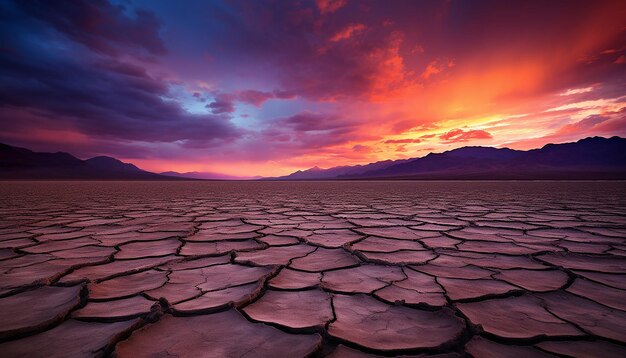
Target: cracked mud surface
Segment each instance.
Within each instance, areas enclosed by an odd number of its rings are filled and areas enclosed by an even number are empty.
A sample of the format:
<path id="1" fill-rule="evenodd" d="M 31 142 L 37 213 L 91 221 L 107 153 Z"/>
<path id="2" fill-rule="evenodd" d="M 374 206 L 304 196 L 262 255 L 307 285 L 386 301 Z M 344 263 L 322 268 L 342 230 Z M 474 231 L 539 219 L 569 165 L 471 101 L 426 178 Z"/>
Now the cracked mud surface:
<path id="1" fill-rule="evenodd" d="M 0 189 L 0 356 L 5 357 L 173 356 L 178 357 L 378 357 L 382 356 L 429 357 L 625 357 L 626 349 L 626 183 L 614 182 L 239 182 L 1 182 Z"/>

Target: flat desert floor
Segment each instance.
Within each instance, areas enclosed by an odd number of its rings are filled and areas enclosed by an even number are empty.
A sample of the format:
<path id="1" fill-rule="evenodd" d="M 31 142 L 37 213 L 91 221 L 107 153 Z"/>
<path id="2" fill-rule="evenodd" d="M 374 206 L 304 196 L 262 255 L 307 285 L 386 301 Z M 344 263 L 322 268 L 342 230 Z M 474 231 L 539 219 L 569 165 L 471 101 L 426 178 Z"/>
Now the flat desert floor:
<path id="1" fill-rule="evenodd" d="M 81 357 L 114 355 L 121 357 L 326 357 L 428 356 L 447 357 L 626 357 L 626 182 L 347 182 L 0 182 L 0 357 Z"/>

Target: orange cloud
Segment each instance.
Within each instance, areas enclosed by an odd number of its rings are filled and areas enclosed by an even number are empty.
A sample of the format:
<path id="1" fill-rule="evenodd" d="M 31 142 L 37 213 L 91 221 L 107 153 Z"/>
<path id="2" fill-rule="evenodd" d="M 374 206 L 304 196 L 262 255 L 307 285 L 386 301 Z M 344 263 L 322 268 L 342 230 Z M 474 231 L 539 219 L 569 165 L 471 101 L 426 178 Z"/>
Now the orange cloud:
<path id="1" fill-rule="evenodd" d="M 450 60 L 444 63 L 438 60 L 434 60 L 429 63 L 428 64 L 425 70 L 422 72 L 421 77 L 426 80 L 427 80 L 432 76 L 437 74 L 441 72 L 446 68 L 449 68 L 454 67 L 455 64 L 453 60 Z"/>

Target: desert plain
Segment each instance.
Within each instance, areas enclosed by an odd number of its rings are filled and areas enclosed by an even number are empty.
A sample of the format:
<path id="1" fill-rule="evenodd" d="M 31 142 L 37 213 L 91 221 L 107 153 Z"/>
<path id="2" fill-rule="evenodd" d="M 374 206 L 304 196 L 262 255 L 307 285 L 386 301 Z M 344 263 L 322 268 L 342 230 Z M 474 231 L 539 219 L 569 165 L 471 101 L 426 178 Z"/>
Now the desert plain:
<path id="1" fill-rule="evenodd" d="M 104 356 L 133 357 L 376 357 L 380 356 L 457 357 L 626 357 L 626 185 L 622 182 L 429 182 L 425 181 L 211 182 L 21 182 L 0 182 L 0 357 L 81 357 Z"/>

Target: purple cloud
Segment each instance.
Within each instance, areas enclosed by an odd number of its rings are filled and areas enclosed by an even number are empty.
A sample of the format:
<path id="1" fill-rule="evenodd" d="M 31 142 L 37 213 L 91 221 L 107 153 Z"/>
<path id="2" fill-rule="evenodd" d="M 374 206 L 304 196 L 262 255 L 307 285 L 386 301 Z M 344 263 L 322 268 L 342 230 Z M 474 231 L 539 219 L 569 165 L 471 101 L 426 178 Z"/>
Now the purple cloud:
<path id="1" fill-rule="evenodd" d="M 159 31 L 158 22 L 148 21 L 154 17 L 142 11 L 133 19 L 128 18 L 121 9 L 104 2 L 64 3 L 57 7 L 44 1 L 39 9 L 36 2 L 26 1 L 13 8 L 10 3 L 2 5 L 2 9 L 13 16 L 0 26 L 3 44 L 9 50 L 0 52 L 0 128 L 53 128 L 76 132 L 96 138 L 114 138 L 120 141 L 159 142 L 192 141 L 211 145 L 216 138 L 222 141 L 234 140 L 243 133 L 229 121 L 229 116 L 218 114 L 195 115 L 187 112 L 169 93 L 170 83 L 150 73 L 138 58 L 116 57 L 114 49 L 121 47 L 141 47 L 154 54 L 165 53 L 161 43 L 155 35 Z M 95 21 L 95 25 L 80 24 L 86 28 L 82 32 L 66 29 L 66 23 L 73 24 L 80 17 L 76 12 L 85 14 L 87 21 Z M 53 24 L 64 36 L 59 36 L 38 25 L 41 20 Z M 49 54 L 42 62 L 42 44 L 63 49 Z M 93 41 L 97 43 L 84 48 L 75 48 L 72 44 Z M 21 111 L 20 123 L 16 123 L 13 119 L 15 111 Z M 7 31 L 14 26 L 22 26 L 21 31 Z M 128 32 L 126 37 L 114 34 Z M 103 25 L 98 21 L 107 21 L 108 25 Z"/>
<path id="2" fill-rule="evenodd" d="M 120 5 L 116 6 L 104 0 L 84 0 L 53 2 L 42 0 L 20 0 L 15 3 L 27 14 L 49 25 L 72 40 L 78 42 L 94 51 L 109 55 L 114 55 L 140 48 L 153 55 L 165 55 L 167 51 L 163 41 L 159 35 L 161 23 L 152 12 L 139 9 L 130 16 L 126 13 L 126 9 Z"/>

